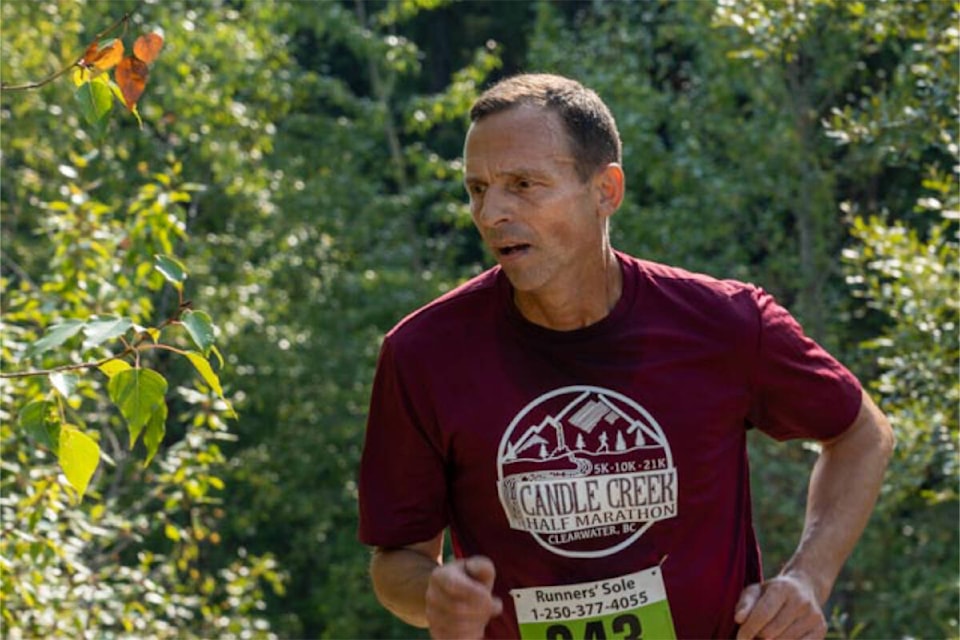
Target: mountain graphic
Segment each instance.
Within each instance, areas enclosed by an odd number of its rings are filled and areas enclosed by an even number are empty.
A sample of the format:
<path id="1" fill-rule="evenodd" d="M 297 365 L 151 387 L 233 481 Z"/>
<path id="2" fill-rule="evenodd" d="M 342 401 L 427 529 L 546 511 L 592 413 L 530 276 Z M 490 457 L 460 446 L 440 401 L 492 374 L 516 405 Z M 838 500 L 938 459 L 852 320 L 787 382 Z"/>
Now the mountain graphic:
<path id="1" fill-rule="evenodd" d="M 642 448 L 646 449 L 664 447 L 663 436 L 641 420 L 626 413 L 614 401 L 598 391 L 585 390 L 568 403 L 555 415 L 549 414 L 537 423 L 529 427 L 517 438 L 509 443 L 502 462 L 547 460 L 565 457 L 578 453 L 624 453 Z"/>

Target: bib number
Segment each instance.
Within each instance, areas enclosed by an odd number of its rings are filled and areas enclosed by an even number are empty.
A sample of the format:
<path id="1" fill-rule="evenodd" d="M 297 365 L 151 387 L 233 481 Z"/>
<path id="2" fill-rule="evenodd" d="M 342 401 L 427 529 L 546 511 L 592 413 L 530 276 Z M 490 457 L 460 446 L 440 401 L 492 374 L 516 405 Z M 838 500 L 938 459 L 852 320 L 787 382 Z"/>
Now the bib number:
<path id="1" fill-rule="evenodd" d="M 675 640 L 676 636 L 660 568 L 654 568 L 612 579 L 563 586 L 515 589 L 510 592 L 514 601 L 522 639 L 545 638 L 549 640 Z"/>

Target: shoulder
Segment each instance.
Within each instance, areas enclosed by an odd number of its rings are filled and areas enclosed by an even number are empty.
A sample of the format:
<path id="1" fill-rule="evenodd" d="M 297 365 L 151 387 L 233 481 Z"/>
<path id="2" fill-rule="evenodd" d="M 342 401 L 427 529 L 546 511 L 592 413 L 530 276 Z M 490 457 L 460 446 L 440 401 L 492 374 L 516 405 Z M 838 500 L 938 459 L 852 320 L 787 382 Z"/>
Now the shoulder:
<path id="1" fill-rule="evenodd" d="M 453 332 L 462 331 L 469 327 L 488 320 L 491 313 L 496 307 L 499 267 L 494 267 L 470 279 L 430 302 L 412 312 L 402 319 L 386 334 L 386 340 L 395 345 L 418 342 L 422 339 L 441 340 Z"/>
<path id="2" fill-rule="evenodd" d="M 761 289 L 752 284 L 732 279 L 722 279 L 706 274 L 689 271 L 682 268 L 626 256 L 626 264 L 635 270 L 640 286 L 641 296 L 647 298 L 649 303 L 655 301 L 692 312 L 712 314 L 732 314 L 745 320 L 750 319 L 756 320 L 758 312 L 758 300 L 763 293 Z"/>

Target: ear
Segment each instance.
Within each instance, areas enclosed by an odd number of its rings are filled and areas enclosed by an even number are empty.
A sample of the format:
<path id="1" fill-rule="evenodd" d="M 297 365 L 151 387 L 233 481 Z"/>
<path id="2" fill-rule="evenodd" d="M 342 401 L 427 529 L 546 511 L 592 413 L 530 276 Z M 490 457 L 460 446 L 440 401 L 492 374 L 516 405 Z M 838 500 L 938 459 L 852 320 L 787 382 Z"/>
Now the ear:
<path id="1" fill-rule="evenodd" d="M 622 203 L 625 192 L 625 179 L 623 170 L 618 163 L 609 163 L 595 175 L 594 179 L 598 202 L 597 214 L 605 219 L 613 215 Z"/>

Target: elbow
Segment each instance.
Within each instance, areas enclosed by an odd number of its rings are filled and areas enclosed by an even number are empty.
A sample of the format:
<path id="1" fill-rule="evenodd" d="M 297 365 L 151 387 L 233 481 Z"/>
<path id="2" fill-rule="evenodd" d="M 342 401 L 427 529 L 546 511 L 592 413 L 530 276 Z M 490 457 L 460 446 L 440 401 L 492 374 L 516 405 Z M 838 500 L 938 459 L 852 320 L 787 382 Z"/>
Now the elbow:
<path id="1" fill-rule="evenodd" d="M 896 437 L 893 427 L 884 413 L 864 391 L 860 414 L 854 426 L 858 423 L 866 427 L 865 432 L 870 434 L 874 450 L 882 460 L 885 466 L 891 459 L 896 446 Z"/>
<path id="2" fill-rule="evenodd" d="M 870 406 L 871 410 L 870 415 L 872 419 L 875 444 L 875 448 L 885 467 L 891 459 L 896 447 L 896 435 L 890 422 L 882 411 L 871 401 Z"/>
<path id="3" fill-rule="evenodd" d="M 388 550 L 379 548 L 374 551 L 370 565 L 370 575 L 374 594 L 383 607 L 404 622 L 418 628 L 425 628 L 429 626 L 421 598 L 415 598 L 419 584 L 406 573 L 405 568 L 398 561 L 402 559 L 403 550 Z"/>

